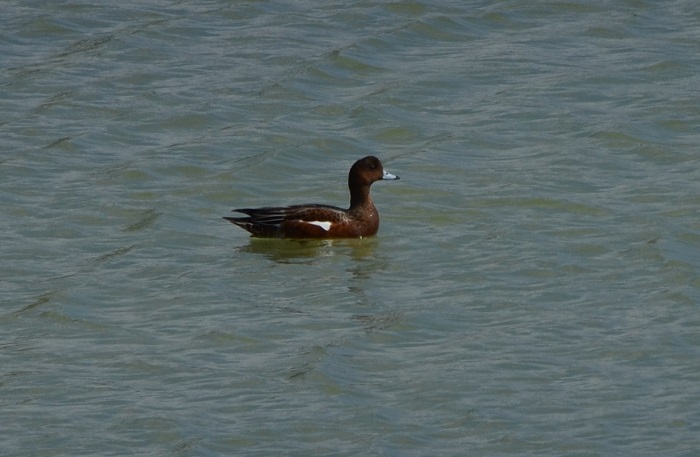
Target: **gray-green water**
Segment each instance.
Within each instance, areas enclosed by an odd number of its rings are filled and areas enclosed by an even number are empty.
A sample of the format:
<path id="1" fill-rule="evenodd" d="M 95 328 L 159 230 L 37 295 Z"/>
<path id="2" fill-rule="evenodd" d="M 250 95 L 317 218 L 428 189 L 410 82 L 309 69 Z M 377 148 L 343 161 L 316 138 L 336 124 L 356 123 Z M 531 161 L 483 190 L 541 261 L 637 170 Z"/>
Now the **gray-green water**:
<path id="1" fill-rule="evenodd" d="M 696 1 L 236 2 L 63 2 L 5 1 L 0 7 L 0 140 L 0 454 L 4 456 L 102 455 L 487 456 L 694 456 L 700 446 L 700 5 Z M 402 180 L 376 183 L 372 193 L 382 216 L 381 232 L 374 239 L 328 242 L 256 241 L 222 219 L 233 207 L 316 202 L 347 206 L 346 173 L 352 162 L 371 152 Z"/>

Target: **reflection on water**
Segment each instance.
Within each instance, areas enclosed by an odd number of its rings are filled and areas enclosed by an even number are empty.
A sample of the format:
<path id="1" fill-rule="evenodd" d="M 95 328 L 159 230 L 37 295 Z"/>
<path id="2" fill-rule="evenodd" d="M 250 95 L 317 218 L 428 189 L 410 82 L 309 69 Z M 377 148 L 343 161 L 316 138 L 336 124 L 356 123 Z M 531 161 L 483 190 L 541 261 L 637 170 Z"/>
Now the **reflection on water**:
<path id="1" fill-rule="evenodd" d="M 295 240 L 291 239 L 257 238 L 251 237 L 248 244 L 237 248 L 236 252 L 260 254 L 272 261 L 280 263 L 299 263 L 310 262 L 320 257 L 344 255 L 356 260 L 362 260 L 374 255 L 378 243 L 376 237 L 357 239 Z"/>

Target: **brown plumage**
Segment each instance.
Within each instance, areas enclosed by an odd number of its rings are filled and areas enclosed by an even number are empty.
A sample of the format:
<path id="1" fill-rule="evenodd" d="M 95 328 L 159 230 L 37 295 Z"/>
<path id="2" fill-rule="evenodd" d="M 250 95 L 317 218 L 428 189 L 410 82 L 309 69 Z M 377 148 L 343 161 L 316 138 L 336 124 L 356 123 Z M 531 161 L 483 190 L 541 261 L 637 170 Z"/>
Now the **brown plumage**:
<path id="1" fill-rule="evenodd" d="M 379 226 L 379 216 L 370 196 L 370 186 L 375 182 L 383 179 L 388 180 L 399 179 L 398 177 L 385 172 L 379 159 L 373 156 L 368 156 L 353 163 L 348 176 L 348 184 L 351 197 L 350 206 L 347 210 L 333 206 L 317 204 L 296 205 L 283 207 L 246 208 L 233 210 L 247 215 L 247 217 L 223 217 L 228 221 L 246 230 L 256 237 L 275 238 L 360 238 L 376 234 Z"/>

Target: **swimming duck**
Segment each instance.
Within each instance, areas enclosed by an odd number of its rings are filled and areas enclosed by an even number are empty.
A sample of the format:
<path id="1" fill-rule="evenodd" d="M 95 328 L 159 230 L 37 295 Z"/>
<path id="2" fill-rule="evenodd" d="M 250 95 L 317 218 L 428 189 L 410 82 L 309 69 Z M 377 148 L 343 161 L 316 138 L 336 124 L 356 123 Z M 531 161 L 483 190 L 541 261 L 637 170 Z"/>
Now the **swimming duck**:
<path id="1" fill-rule="evenodd" d="M 310 204 L 281 207 L 244 208 L 232 210 L 247 215 L 246 217 L 225 217 L 223 218 L 251 233 L 253 237 L 272 238 L 361 238 L 375 235 L 379 227 L 379 215 L 370 195 L 370 186 L 375 182 L 381 180 L 395 180 L 400 178 L 385 171 L 379 159 L 373 156 L 367 156 L 355 162 L 349 171 L 348 182 L 350 193 L 350 206 L 347 210 L 334 206 L 319 204 Z"/>

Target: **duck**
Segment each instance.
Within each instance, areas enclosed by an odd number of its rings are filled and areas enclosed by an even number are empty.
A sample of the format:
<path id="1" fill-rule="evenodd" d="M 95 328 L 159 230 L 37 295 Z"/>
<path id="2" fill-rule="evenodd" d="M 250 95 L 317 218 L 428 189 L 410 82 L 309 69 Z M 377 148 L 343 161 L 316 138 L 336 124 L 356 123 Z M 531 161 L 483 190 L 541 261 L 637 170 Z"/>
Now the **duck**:
<path id="1" fill-rule="evenodd" d="M 370 155 L 356 161 L 350 169 L 348 176 L 348 185 L 350 193 L 350 205 L 348 209 L 322 204 L 306 204 L 287 206 L 273 206 L 257 208 L 239 208 L 232 211 L 247 215 L 243 217 L 223 217 L 228 221 L 249 232 L 252 237 L 265 238 L 312 239 L 363 238 L 376 235 L 379 228 L 379 215 L 370 195 L 370 188 L 373 183 L 382 180 L 398 180 L 400 177 L 387 172 L 378 158 Z"/>

